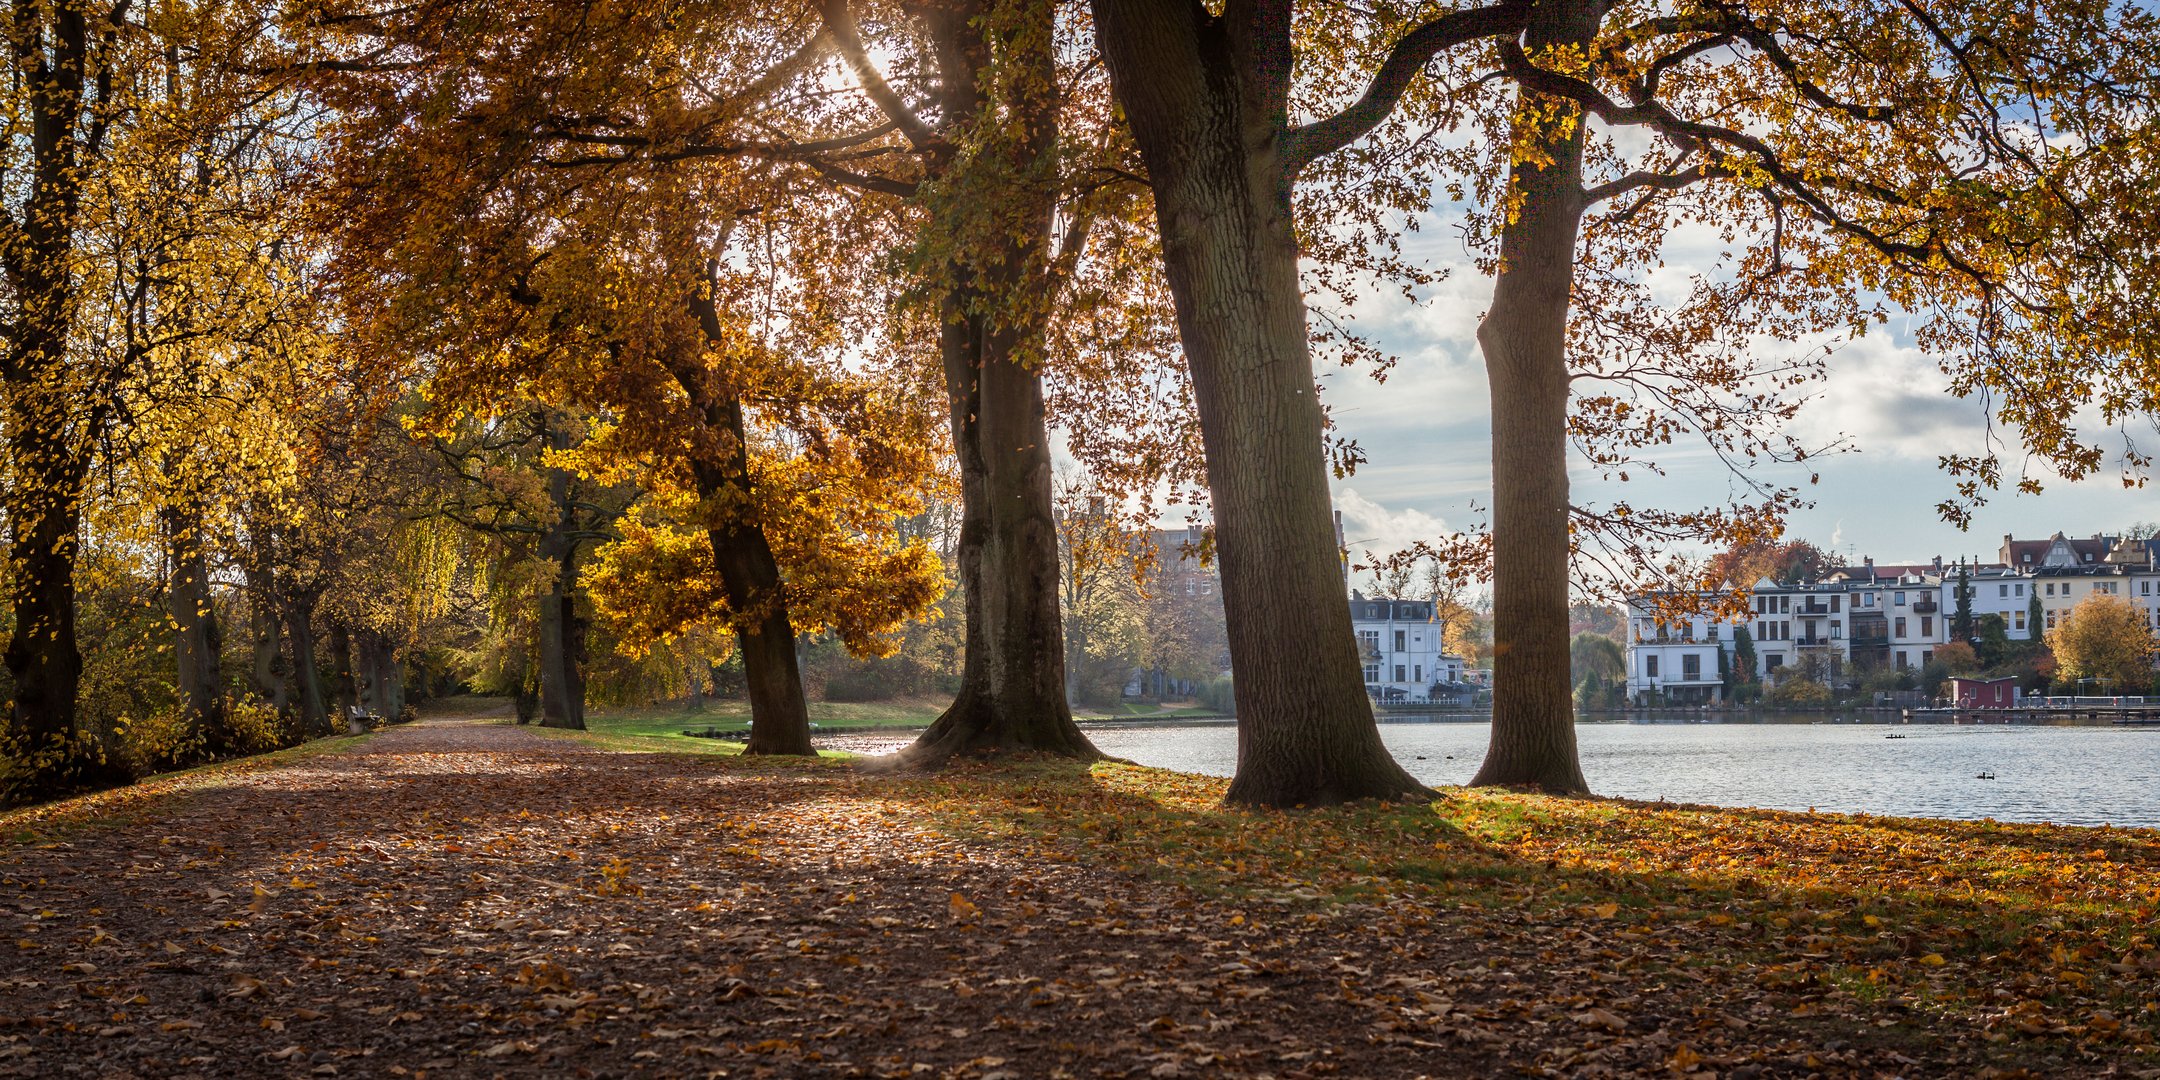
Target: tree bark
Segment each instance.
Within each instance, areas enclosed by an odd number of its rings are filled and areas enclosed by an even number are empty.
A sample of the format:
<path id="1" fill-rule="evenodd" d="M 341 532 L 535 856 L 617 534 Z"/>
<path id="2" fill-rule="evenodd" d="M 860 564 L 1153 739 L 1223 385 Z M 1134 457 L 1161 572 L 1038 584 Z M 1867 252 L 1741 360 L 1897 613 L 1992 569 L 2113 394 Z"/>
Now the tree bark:
<path id="1" fill-rule="evenodd" d="M 1169 282 L 1201 419 L 1237 704 L 1240 754 L 1228 801 L 1273 807 L 1430 794 L 1385 751 L 1357 657 L 1335 529 L 1290 203 L 1291 176 L 1277 154 L 1290 61 L 1288 35 L 1238 38 L 1198 5 L 1159 4 L 1152 0 L 1094 0 L 1098 41 L 1150 173 Z"/>
<path id="2" fill-rule="evenodd" d="M 199 735 L 203 754 L 213 759 L 231 752 L 230 730 L 226 721 L 223 679 L 221 670 L 222 636 L 215 614 L 201 536 L 202 518 L 200 507 L 184 497 L 162 510 L 173 565 L 168 602 L 175 637 L 176 685 L 185 724 Z"/>
<path id="3" fill-rule="evenodd" d="M 540 714 L 542 726 L 561 729 L 585 730 L 583 673 L 585 624 L 577 610 L 579 536 L 577 509 L 571 496 L 569 472 L 560 468 L 548 468 L 547 477 L 552 502 L 560 515 L 540 544 L 540 553 L 556 563 L 556 576 L 549 593 L 539 598 Z M 569 433 L 542 414 L 539 418 L 550 448 L 557 451 L 569 449 Z"/>
<path id="4" fill-rule="evenodd" d="M 0 372 L 7 390 L 7 435 L 12 471 L 7 510 L 11 604 L 15 622 L 4 659 L 15 684 L 6 749 L 13 761 L 4 796 L 28 801 L 127 781 L 126 771 L 109 756 L 102 732 L 82 729 L 77 713 L 83 664 L 76 637 L 74 573 L 88 442 L 102 422 L 101 404 L 89 417 L 78 416 L 69 395 L 68 347 L 73 328 L 77 283 L 72 264 L 82 185 L 88 165 L 79 152 L 100 140 L 86 137 L 85 87 L 95 48 L 84 13 L 79 7 L 59 5 L 19 10 L 17 75 L 29 107 L 27 191 L 17 237 L 0 252 L 17 310 Z M 101 131 L 106 119 L 93 115 L 87 122 Z"/>
<path id="5" fill-rule="evenodd" d="M 909 764 L 933 764 L 957 754 L 999 750 L 1035 750 L 1082 758 L 1102 756 L 1073 721 L 1065 693 L 1065 664 L 1050 456 L 1040 375 L 1014 360 L 1002 335 L 986 332 L 980 319 L 947 319 L 943 345 L 952 410 L 953 439 L 962 471 L 962 522 L 956 548 L 966 621 L 961 688 L 953 704 L 900 757 Z"/>
<path id="6" fill-rule="evenodd" d="M 4 795 L 12 801 L 32 801 L 127 781 L 125 770 L 109 756 L 102 733 L 78 727 L 77 709 L 83 665 L 76 634 L 75 573 L 80 509 L 79 476 L 71 449 L 61 443 L 59 425 L 44 426 L 41 410 L 20 408 L 24 396 L 36 393 L 22 390 L 11 403 L 8 436 L 14 467 L 8 558 L 14 626 L 4 657 L 14 685 L 7 750 L 17 766 Z"/>
<path id="7" fill-rule="evenodd" d="M 554 588 L 539 599 L 540 725 L 546 727 L 584 731 L 584 685 L 579 663 L 584 633 L 583 622 L 576 609 L 574 564 L 566 562 Z"/>
<path id="8" fill-rule="evenodd" d="M 364 629 L 354 632 L 356 669 L 360 676 L 359 703 L 367 710 L 389 722 L 396 722 L 402 712 L 404 699 L 402 665 L 397 658 L 395 645 L 380 630 Z"/>
<path id="9" fill-rule="evenodd" d="M 701 497 L 733 508 L 726 523 L 707 531 L 744 667 L 752 718 L 745 754 L 814 755 L 785 582 L 756 513 L 749 463 L 749 439 L 742 405 L 703 365 L 680 364 L 673 372 L 717 443 L 717 452 L 690 462 L 695 485 Z M 728 339 L 710 294 L 692 296 L 691 305 L 707 341 L 718 348 Z"/>
<path id="10" fill-rule="evenodd" d="M 1508 197 L 1517 210 L 1502 232 L 1500 266 L 1491 306 L 1477 333 L 1487 364 L 1492 405 L 1494 496 L 1494 709 L 1488 753 L 1472 785 L 1535 785 L 1554 792 L 1584 792 L 1588 787 L 1579 765 L 1571 689 L 1568 622 L 1570 564 L 1567 417 L 1570 383 L 1566 352 L 1568 310 L 1584 200 L 1582 181 L 1584 144 L 1579 110 L 1566 105 L 1559 119 L 1548 118 L 1553 101 L 1526 102 L 1540 118 L 1530 136 L 1551 159 L 1543 166 L 1518 158 L 1510 173 Z M 1540 4 L 1524 38 L 1527 50 L 1591 41 L 1601 18 L 1596 4 Z"/>
<path id="11" fill-rule="evenodd" d="M 954 447 L 962 479 L 962 517 L 956 558 L 966 617 L 961 687 L 953 703 L 899 758 L 908 764 L 933 765 L 958 754 L 1026 749 L 1082 758 L 1102 756 L 1072 720 L 1065 684 L 1066 666 L 1050 454 L 1042 374 L 1028 359 L 1041 353 L 1047 308 L 1039 294 L 1057 286 L 1046 271 L 1054 230 L 1058 103 L 1051 43 L 1055 6 L 1038 0 L 1018 0 L 997 20 L 985 2 L 924 8 L 923 21 L 940 64 L 941 114 L 955 131 L 981 122 L 994 108 L 1009 118 L 975 155 L 947 167 L 993 169 L 996 205 L 950 197 L 937 211 L 952 216 L 934 226 L 950 234 L 995 236 L 1000 249 L 965 264 L 951 264 L 942 309 L 941 349 Z M 990 100 L 982 76 L 994 53 L 1007 68 L 1000 100 Z M 968 178 L 956 173 L 946 181 L 964 189 Z"/>
<path id="12" fill-rule="evenodd" d="M 332 622 L 329 629 L 332 674 L 331 685 L 337 704 L 337 719 L 332 726 L 342 722 L 350 733 L 360 733 L 354 726 L 353 714 L 360 703 L 360 689 L 355 670 L 353 636 L 342 623 Z"/>
<path id="13" fill-rule="evenodd" d="M 317 596 L 297 590 L 289 590 L 284 611 L 286 633 L 291 645 L 295 707 L 300 730 L 305 737 L 313 738 L 334 734 L 325 701 L 325 690 L 317 658 L 317 646 L 313 625 Z"/>
<path id="14" fill-rule="evenodd" d="M 265 537 L 243 565 L 249 602 L 251 647 L 250 684 L 255 693 L 274 708 L 280 717 L 289 719 L 291 715 L 290 667 L 283 653 L 283 637 L 273 573 L 270 569 L 269 541 Z"/>

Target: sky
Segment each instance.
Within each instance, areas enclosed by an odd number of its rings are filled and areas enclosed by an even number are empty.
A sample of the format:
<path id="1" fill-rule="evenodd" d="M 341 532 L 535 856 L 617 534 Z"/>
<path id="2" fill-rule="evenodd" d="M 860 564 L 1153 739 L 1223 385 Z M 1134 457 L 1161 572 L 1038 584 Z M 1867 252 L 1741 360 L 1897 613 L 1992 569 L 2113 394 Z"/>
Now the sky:
<path id="1" fill-rule="evenodd" d="M 1822 476 L 1810 493 L 1815 505 L 1791 518 L 1787 534 L 1834 550 L 1855 564 L 1868 555 L 1883 563 L 1994 556 L 2005 533 L 2024 538 L 2118 532 L 2136 520 L 2160 520 L 2160 487 L 2126 491 L 2118 468 L 2072 485 L 2042 470 L 2043 494 L 1994 493 L 1966 532 L 1940 519 L 1935 506 L 1954 492 L 1936 460 L 1943 452 L 1977 452 L 1987 437 L 1987 415 L 1979 402 L 1952 397 L 1935 360 L 1916 349 L 1895 321 L 1886 331 L 1831 345 L 1828 373 L 1790 429 L 1818 444 L 1842 433 L 1851 450 L 1767 477 L 1777 483 L 1804 483 L 1811 470 Z M 1432 222 L 1413 236 L 1427 262 L 1449 272 L 1415 304 L 1393 294 L 1361 301 L 1353 313 L 1356 325 L 1401 359 L 1383 385 L 1355 368 L 1323 369 L 1323 393 L 1341 435 L 1357 440 L 1370 461 L 1334 486 L 1352 552 L 1389 550 L 1470 526 L 1491 502 L 1489 391 L 1474 336 L 1492 285 L 1459 250 L 1447 250 L 1452 231 Z M 1708 453 L 1681 445 L 1659 458 L 1669 476 L 1655 481 L 1608 485 L 1581 468 L 1572 477 L 1579 497 L 1629 500 L 1674 508 L 1723 503 L 1737 496 L 1738 482 Z M 1667 265 L 1688 266 L 1691 253 L 1707 263 L 1714 240 L 1678 238 Z M 2023 460 L 2014 446 L 2003 448 L 2006 474 L 2017 475 Z M 2140 443 L 2154 441 L 2148 423 Z"/>

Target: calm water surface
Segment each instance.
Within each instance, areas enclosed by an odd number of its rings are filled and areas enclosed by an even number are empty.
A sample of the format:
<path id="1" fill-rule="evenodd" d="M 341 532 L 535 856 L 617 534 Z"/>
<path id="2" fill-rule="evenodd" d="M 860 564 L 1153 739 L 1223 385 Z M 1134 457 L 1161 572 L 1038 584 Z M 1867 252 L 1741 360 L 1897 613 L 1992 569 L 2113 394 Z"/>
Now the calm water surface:
<path id="1" fill-rule="evenodd" d="M 1594 791 L 1608 796 L 1780 809 L 2071 824 L 2160 827 L 2160 729 L 2095 726 L 1803 723 L 1581 723 L 1577 728 L 1584 772 Z M 1235 768 L 1235 731 L 1230 725 L 1093 726 L 1087 734 L 1105 752 L 1148 765 L 1228 777 Z M 1434 722 L 1382 722 L 1383 741 L 1412 774 L 1430 784 L 1459 784 L 1469 780 L 1482 759 L 1490 721 L 1479 718 Z"/>

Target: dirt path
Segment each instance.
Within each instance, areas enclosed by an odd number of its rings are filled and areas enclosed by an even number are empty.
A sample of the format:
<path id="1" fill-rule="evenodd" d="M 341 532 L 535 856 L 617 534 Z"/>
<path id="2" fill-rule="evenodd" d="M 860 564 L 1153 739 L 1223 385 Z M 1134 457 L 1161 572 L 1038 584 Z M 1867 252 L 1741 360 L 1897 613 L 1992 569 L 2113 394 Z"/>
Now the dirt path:
<path id="1" fill-rule="evenodd" d="M 0 1076 L 681 1076 L 1345 1076 L 1969 1074 L 1980 1064 L 1947 1048 L 1927 1063 L 1829 1027 L 1798 1030 L 1723 1012 L 1714 992 L 1681 978 L 1614 975 L 1594 943 L 1555 934 L 1541 951 L 1456 930 L 1406 937 L 1367 929 L 1370 912 L 1235 912 L 1175 887 L 1080 865 L 1023 863 L 1010 846 L 967 845 L 917 825 L 876 779 L 839 767 L 767 766 L 700 756 L 607 754 L 493 722 L 437 721 L 383 732 L 353 750 L 217 776 L 110 822 L 68 825 L 34 843 L 0 845 L 0 916 L 13 930 L 0 952 Z M 1712 1072 L 1690 1048 L 1731 1039 L 1743 1030 L 1754 1062 Z"/>

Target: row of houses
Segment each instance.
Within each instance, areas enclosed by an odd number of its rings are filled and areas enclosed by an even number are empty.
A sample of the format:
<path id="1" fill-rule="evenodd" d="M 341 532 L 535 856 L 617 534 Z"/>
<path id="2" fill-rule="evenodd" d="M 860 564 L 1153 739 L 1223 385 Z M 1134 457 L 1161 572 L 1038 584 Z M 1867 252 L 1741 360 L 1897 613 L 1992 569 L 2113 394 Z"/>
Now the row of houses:
<path id="1" fill-rule="evenodd" d="M 2160 539 L 2125 539 L 2101 535 L 2075 540 L 2058 533 L 2046 540 L 2021 541 L 2005 535 L 1994 562 L 1963 561 L 1946 566 L 1941 557 L 1924 564 L 1878 565 L 1872 560 L 1833 572 L 1820 581 L 1784 584 L 1765 578 L 1748 587 L 1748 608 L 1741 616 L 1662 614 L 1672 606 L 1670 594 L 1633 597 L 1628 601 L 1627 693 L 1635 701 L 1653 694 L 1668 703 L 1716 703 L 1723 699 L 1726 672 L 1739 662 L 1736 631 L 1745 626 L 1754 649 L 1754 677 L 1768 683 L 1820 656 L 1838 670 L 1848 666 L 1914 670 L 1932 661 L 1935 648 L 1952 640 L 1960 587 L 1968 590 L 1972 618 L 2000 615 L 2010 640 L 2029 640 L 2044 634 L 2082 600 L 2098 592 L 2140 603 L 2150 625 L 2160 629 Z M 1714 594 L 1705 594 L 1696 606 L 1711 608 Z"/>

